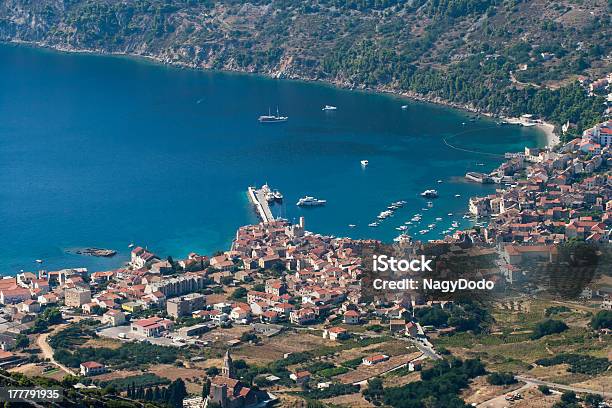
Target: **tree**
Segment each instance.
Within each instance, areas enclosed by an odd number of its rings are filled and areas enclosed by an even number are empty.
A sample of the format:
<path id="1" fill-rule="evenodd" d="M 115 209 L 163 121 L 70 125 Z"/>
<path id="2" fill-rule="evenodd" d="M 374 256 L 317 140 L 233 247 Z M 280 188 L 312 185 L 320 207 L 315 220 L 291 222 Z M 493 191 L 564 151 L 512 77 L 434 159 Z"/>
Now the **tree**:
<path id="1" fill-rule="evenodd" d="M 211 367 L 207 369 L 206 370 L 206 374 L 211 377 L 213 377 L 219 374 L 219 369 L 216 367 Z"/>
<path id="2" fill-rule="evenodd" d="M 559 320 L 547 319 L 537 324 L 531 338 L 535 340 L 547 335 L 560 333 L 568 329 L 568 326 L 563 322 Z"/>
<path id="3" fill-rule="evenodd" d="M 374 402 L 375 401 L 379 401 L 382 396 L 384 392 L 383 383 L 380 378 L 375 377 L 368 380 L 368 388 L 362 392 L 364 396 L 368 401 Z"/>
<path id="4" fill-rule="evenodd" d="M 561 399 L 562 402 L 568 404 L 574 403 L 577 401 L 575 393 L 571 391 L 567 391 L 562 394 Z"/>
<path id="5" fill-rule="evenodd" d="M 247 295 L 247 291 L 246 289 L 242 287 L 239 287 L 235 289 L 230 297 L 231 299 L 236 300 L 245 299 Z"/>
<path id="6" fill-rule="evenodd" d="M 260 283 L 256 284 L 255 284 L 252 289 L 254 290 L 252 291 L 265 292 L 265 285 Z"/>
<path id="7" fill-rule="evenodd" d="M 183 399 L 187 396 L 187 392 L 184 381 L 180 377 L 170 384 L 168 388 L 168 402 L 170 406 L 177 408 L 182 408 L 183 404 Z"/>
<path id="8" fill-rule="evenodd" d="M 587 394 L 584 398 L 584 400 L 588 407 L 595 408 L 596 408 L 604 401 L 602 396 L 597 394 Z"/>
<path id="9" fill-rule="evenodd" d="M 204 382 L 202 389 L 202 397 L 205 398 L 209 395 L 211 386 L 211 382 L 209 378 L 206 378 L 206 379 Z"/>
<path id="10" fill-rule="evenodd" d="M 549 395 L 551 392 L 549 387 L 545 385 L 541 385 L 539 386 L 538 387 L 539 391 L 543 393 L 545 395 Z"/>
<path id="11" fill-rule="evenodd" d="M 601 329 L 612 329 L 612 311 L 606 310 L 601 310 L 592 318 L 591 322 L 591 326 L 596 330 Z"/>
<path id="12" fill-rule="evenodd" d="M 16 347 L 20 349 L 24 349 L 28 347 L 30 343 L 29 340 L 29 339 L 26 335 L 20 334 L 19 333 L 16 337 Z"/>
<path id="13" fill-rule="evenodd" d="M 491 374 L 487 377 L 487 381 L 492 385 L 508 385 L 516 383 L 517 381 L 515 378 L 513 373 L 505 372 L 496 372 Z"/>

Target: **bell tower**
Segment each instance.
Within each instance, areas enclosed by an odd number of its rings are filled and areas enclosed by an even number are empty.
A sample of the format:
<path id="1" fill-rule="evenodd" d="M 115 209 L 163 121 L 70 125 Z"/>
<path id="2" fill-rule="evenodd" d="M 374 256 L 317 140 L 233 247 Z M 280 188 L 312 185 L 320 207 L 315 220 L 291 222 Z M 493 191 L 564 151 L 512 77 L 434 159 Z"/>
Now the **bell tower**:
<path id="1" fill-rule="evenodd" d="M 233 361 L 230 354 L 229 350 L 227 350 L 224 359 L 224 361 L 222 369 L 222 376 L 228 378 L 234 378 L 235 376 Z"/>

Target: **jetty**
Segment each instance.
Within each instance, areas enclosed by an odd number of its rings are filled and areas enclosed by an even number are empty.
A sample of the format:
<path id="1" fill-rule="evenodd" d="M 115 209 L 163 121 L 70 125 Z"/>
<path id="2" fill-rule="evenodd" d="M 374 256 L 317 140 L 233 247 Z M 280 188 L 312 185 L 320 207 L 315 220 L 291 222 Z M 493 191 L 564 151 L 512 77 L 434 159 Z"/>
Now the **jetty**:
<path id="1" fill-rule="evenodd" d="M 270 222 L 274 220 L 270 207 L 266 198 L 266 195 L 270 190 L 266 183 L 261 189 L 251 186 L 248 187 L 247 193 L 249 200 L 254 206 L 257 214 L 261 220 L 265 223 Z"/>

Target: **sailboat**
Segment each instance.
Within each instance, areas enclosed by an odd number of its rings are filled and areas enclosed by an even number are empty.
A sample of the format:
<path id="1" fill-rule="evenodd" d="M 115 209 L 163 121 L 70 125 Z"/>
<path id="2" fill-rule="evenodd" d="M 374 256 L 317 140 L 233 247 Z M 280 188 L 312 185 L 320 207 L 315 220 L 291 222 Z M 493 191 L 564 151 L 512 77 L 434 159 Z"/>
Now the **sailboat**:
<path id="1" fill-rule="evenodd" d="M 261 123 L 271 123 L 284 122 L 288 120 L 288 116 L 280 116 L 279 111 L 277 106 L 277 110 L 276 115 L 272 115 L 269 108 L 269 111 L 268 115 L 261 115 L 257 120 Z"/>

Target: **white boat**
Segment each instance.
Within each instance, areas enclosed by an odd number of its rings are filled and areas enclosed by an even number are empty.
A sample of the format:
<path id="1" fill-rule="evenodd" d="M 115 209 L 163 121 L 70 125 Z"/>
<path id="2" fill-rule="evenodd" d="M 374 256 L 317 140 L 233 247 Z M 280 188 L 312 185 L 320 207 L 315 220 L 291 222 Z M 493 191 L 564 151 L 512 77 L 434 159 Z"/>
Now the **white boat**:
<path id="1" fill-rule="evenodd" d="M 270 109 L 268 115 L 261 115 L 257 120 L 261 123 L 270 123 L 285 122 L 289 119 L 288 118 L 287 116 L 280 116 L 279 112 L 277 107 L 277 113 L 276 115 L 272 115 L 270 111 Z"/>
<path id="2" fill-rule="evenodd" d="M 337 110 L 337 107 L 336 106 L 326 105 L 321 109 L 324 111 L 333 111 Z"/>
<path id="3" fill-rule="evenodd" d="M 438 197 L 438 193 L 437 190 L 433 189 L 423 191 L 420 195 L 423 197 L 428 198 L 436 198 Z"/>
<path id="4" fill-rule="evenodd" d="M 357 226 L 354 224 L 349 224 L 349 226 L 348 224 L 349 228 L 354 228 Z"/>
<path id="5" fill-rule="evenodd" d="M 437 183 L 441 183 L 444 181 L 441 180 L 437 180 Z"/>
<path id="6" fill-rule="evenodd" d="M 43 263 L 43 260 L 39 259 L 36 259 L 35 262 L 41 264 Z"/>
<path id="7" fill-rule="evenodd" d="M 128 248 L 133 248 L 134 247 L 134 243 L 130 243 L 128 246 Z"/>
<path id="8" fill-rule="evenodd" d="M 456 195 L 454 196 L 458 198 L 462 196 L 459 194 L 455 194 Z"/>
<path id="9" fill-rule="evenodd" d="M 367 225 L 370 227 L 378 227 L 379 225 L 379 223 L 377 222 L 373 222 Z"/>
<path id="10" fill-rule="evenodd" d="M 395 238 L 394 237 L 394 242 L 403 243 L 409 243 L 411 240 L 410 236 L 404 233 L 402 234 L 401 234 Z"/>
<path id="11" fill-rule="evenodd" d="M 453 216 L 453 213 L 449 213 L 446 215 L 450 216 Z"/>
<path id="12" fill-rule="evenodd" d="M 456 221 L 455 220 L 452 224 L 453 229 L 454 228 L 458 228 L 459 226 L 458 222 Z"/>
<path id="13" fill-rule="evenodd" d="M 368 166 L 369 162 L 368 160 L 361 160 L 360 162 L 362 167 L 364 167 Z"/>
<path id="14" fill-rule="evenodd" d="M 436 221 L 440 221 L 443 219 L 440 217 L 435 218 Z"/>
<path id="15" fill-rule="evenodd" d="M 321 206 L 326 204 L 326 200 L 318 199 L 315 198 L 311 196 L 307 196 L 300 198 L 296 204 L 298 206 Z"/>
<path id="16" fill-rule="evenodd" d="M 406 110 L 408 107 L 408 105 L 403 105 L 402 104 L 401 109 Z"/>
<path id="17" fill-rule="evenodd" d="M 427 204 L 428 208 L 432 208 L 433 207 L 433 203 L 431 201 L 427 202 Z"/>

